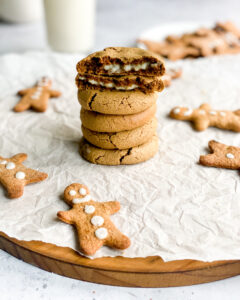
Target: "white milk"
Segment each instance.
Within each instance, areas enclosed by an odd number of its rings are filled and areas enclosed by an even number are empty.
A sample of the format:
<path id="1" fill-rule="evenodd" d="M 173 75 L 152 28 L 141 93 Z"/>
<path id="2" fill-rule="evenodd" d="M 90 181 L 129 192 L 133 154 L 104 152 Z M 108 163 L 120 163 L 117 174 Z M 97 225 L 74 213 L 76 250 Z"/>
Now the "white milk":
<path id="1" fill-rule="evenodd" d="M 93 47 L 94 37 L 95 13 L 95 0 L 44 0 L 45 11 L 47 32 L 48 40 L 49 44 L 53 50 L 67 52 L 85 52 L 89 50 Z"/>

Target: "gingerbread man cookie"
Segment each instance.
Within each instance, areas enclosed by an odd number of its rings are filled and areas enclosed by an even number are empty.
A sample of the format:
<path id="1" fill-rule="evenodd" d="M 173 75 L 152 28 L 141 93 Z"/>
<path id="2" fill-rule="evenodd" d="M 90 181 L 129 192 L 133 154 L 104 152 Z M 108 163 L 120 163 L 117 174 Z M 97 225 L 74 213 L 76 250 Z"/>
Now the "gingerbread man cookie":
<path id="1" fill-rule="evenodd" d="M 33 88 L 26 89 L 24 90 L 19 90 L 18 95 L 22 96 L 21 100 L 18 103 L 14 108 L 15 113 L 16 112 L 21 112 L 26 110 L 30 108 L 34 109 L 35 111 L 42 112 L 46 111 L 46 110 L 48 106 L 48 99 L 51 97 L 58 97 L 62 94 L 59 91 L 51 90 L 51 86 L 52 84 L 51 80 L 46 77 L 42 77 Z"/>
<path id="2" fill-rule="evenodd" d="M 240 169 L 240 149 L 239 147 L 229 146 L 226 145 L 213 140 L 211 140 L 208 145 L 211 152 L 211 154 L 203 155 L 200 156 L 199 163 L 205 166 L 215 167 L 219 168 L 236 169 Z"/>
<path id="3" fill-rule="evenodd" d="M 92 198 L 87 187 L 81 184 L 73 183 L 66 188 L 64 192 L 64 200 L 73 208 L 68 211 L 60 211 L 57 215 L 59 219 L 66 223 L 74 225 L 76 227 L 78 234 L 81 252 L 87 255 L 92 255 L 100 248 L 104 245 L 118 249 L 127 249 L 130 245 L 130 240 L 118 230 L 110 220 L 109 216 L 120 210 L 120 203 L 116 201 L 102 202 L 95 202 Z"/>
<path id="4" fill-rule="evenodd" d="M 37 182 L 42 181 L 48 177 L 47 173 L 43 173 L 26 167 L 21 163 L 27 159 L 27 154 L 21 153 L 9 158 L 4 158 L 0 156 L 0 182 L 7 190 L 9 198 L 20 198 L 23 194 L 25 184 L 26 185 Z"/>
<path id="5" fill-rule="evenodd" d="M 230 131 L 240 132 L 240 110 L 232 111 L 221 110 L 216 110 L 212 109 L 210 105 L 205 103 L 198 108 L 193 110 L 186 107 L 176 107 L 170 111 L 170 117 L 179 120 L 184 120 L 192 122 L 195 129 L 199 131 L 203 131 L 209 127 L 216 127 L 221 129 L 232 130 Z"/>

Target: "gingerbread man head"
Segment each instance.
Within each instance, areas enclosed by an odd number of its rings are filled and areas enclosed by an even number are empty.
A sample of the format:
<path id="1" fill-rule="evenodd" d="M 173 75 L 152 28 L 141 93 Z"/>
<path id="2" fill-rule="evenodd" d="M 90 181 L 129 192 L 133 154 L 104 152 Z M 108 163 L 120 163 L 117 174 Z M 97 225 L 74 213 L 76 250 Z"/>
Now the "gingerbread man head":
<path id="1" fill-rule="evenodd" d="M 64 198 L 67 203 L 71 206 L 78 205 L 78 204 L 90 201 L 93 198 L 91 198 L 89 190 L 85 185 L 77 183 L 73 183 L 66 188 L 64 192 Z"/>
<path id="2" fill-rule="evenodd" d="M 45 76 L 43 77 L 37 82 L 37 86 L 40 87 L 46 87 L 50 88 L 52 84 L 51 78 L 50 80 L 49 78 Z"/>

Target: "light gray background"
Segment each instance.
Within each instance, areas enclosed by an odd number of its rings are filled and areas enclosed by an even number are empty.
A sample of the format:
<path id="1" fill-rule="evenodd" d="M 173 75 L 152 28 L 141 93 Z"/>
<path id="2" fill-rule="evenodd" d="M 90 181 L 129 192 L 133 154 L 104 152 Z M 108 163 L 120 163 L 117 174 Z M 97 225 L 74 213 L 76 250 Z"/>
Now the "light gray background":
<path id="1" fill-rule="evenodd" d="M 145 299 L 220 299 L 230 299 L 234 300 L 240 298 L 240 276 L 213 283 L 189 287 L 161 289 L 141 289 L 113 287 L 93 284 L 74 280 L 45 272 L 20 261 L 0 250 L 0 299 L 6 300 L 11 299 L 77 299 Z M 143 30 L 166 22 L 181 21 L 187 21 L 206 22 L 220 20 L 231 20 L 239 22 L 240 0 L 170 0 L 166 1 L 150 0 L 98 0 L 96 28 L 96 42 L 93 50 L 98 49 L 111 45 L 118 45 L 129 46 L 133 45 L 136 38 Z M 18 25 L 0 22 L 0 53 L 17 52 L 23 52 L 29 50 L 40 49 L 45 50 L 47 47 L 43 22 L 38 22 L 34 24 L 24 24 Z"/>

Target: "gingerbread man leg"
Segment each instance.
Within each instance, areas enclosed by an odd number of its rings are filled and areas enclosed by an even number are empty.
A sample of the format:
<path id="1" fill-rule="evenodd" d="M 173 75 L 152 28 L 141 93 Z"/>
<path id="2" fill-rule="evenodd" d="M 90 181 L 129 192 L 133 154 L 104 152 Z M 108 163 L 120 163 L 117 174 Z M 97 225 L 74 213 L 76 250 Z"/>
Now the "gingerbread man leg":
<path id="1" fill-rule="evenodd" d="M 90 237 L 86 235 L 82 235 L 78 230 L 79 242 L 80 250 L 83 254 L 84 253 L 89 256 L 94 255 L 98 249 L 99 250 L 103 245 L 103 241 L 101 240 L 99 240 L 94 237 Z"/>
<path id="2" fill-rule="evenodd" d="M 206 166 L 231 169 L 239 169 L 240 167 L 240 148 L 236 147 L 230 146 L 225 145 L 212 140 L 212 141 L 209 142 L 209 148 L 212 153 L 207 155 L 204 155 L 200 156 L 199 163 L 205 166 Z"/>
<path id="3" fill-rule="evenodd" d="M 130 239 L 119 231 L 116 227 L 115 230 L 111 232 L 111 234 L 110 238 L 105 241 L 105 245 L 118 249 L 122 250 L 128 248 L 130 245 Z"/>
<path id="4" fill-rule="evenodd" d="M 22 196 L 24 191 L 24 187 L 21 182 L 19 182 L 16 180 L 14 180 L 14 184 L 13 185 L 13 180 L 10 176 L 10 178 L 5 178 L 1 180 L 2 185 L 6 188 L 8 197 L 12 199 L 21 197 Z"/>
<path id="5" fill-rule="evenodd" d="M 193 125 L 194 129 L 198 131 L 202 131 L 206 130 L 209 126 L 210 123 L 208 119 L 207 118 L 203 119 L 205 118 L 195 118 L 197 119 L 193 120 Z"/>
<path id="6" fill-rule="evenodd" d="M 28 96 L 23 96 L 23 97 L 17 104 L 14 108 L 14 111 L 17 112 L 22 112 L 30 108 L 31 104 L 29 101 L 29 100 Z"/>

